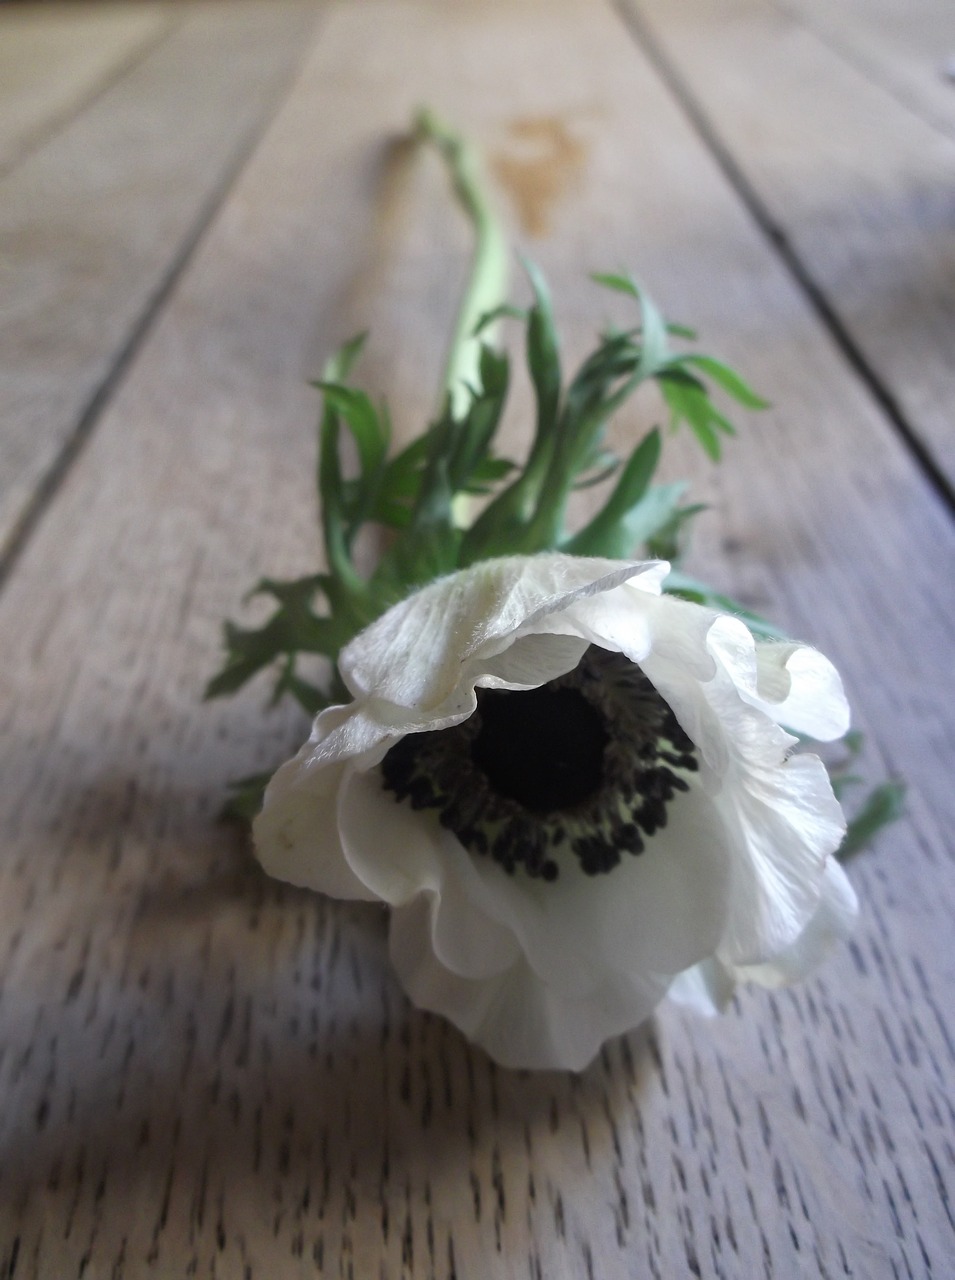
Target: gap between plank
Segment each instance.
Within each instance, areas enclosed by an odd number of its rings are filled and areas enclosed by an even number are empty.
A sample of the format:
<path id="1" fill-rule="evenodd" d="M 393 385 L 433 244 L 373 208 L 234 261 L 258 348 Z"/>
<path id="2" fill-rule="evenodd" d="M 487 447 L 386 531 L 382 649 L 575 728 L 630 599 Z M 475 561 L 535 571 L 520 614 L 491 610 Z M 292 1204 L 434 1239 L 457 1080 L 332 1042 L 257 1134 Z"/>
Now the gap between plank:
<path id="1" fill-rule="evenodd" d="M 84 92 L 73 101 L 36 128 L 32 135 L 28 134 L 12 156 L 0 165 L 0 181 L 4 178 L 80 115 L 87 110 L 132 72 L 163 43 L 169 40 L 184 22 L 185 13 L 174 15 L 170 13 L 159 30 L 146 37 L 114 66 L 110 68 Z"/>
<path id="2" fill-rule="evenodd" d="M 201 207 L 194 223 L 157 286 L 149 296 L 116 354 L 110 367 L 82 410 L 72 431 L 47 471 L 39 480 L 30 499 L 0 549 L 0 591 L 5 584 L 31 537 L 93 432 L 100 417 L 158 318 L 164 305 L 192 258 L 210 225 L 287 98 L 302 68 L 308 44 L 303 41 L 299 55 L 275 89 L 272 98 L 224 168 L 223 176 Z"/>
<path id="3" fill-rule="evenodd" d="M 700 103 L 653 34 L 633 0 L 610 0 L 613 6 L 638 45 L 673 95 L 689 121 L 764 236 L 769 242 L 836 346 L 890 423 L 930 485 L 951 513 L 955 517 L 955 488 L 942 471 L 906 416 L 892 392 L 882 379 L 796 251 L 786 233 L 728 149 Z"/>

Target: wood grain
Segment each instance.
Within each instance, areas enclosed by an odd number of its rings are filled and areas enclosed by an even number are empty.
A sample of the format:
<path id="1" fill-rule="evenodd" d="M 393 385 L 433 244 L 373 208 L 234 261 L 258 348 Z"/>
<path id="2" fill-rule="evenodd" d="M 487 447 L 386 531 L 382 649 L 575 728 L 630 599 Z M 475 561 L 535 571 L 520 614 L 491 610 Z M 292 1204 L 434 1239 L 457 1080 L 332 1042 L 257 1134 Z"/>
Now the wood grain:
<path id="1" fill-rule="evenodd" d="M 176 11 L 167 4 L 92 4 L 79 9 L 74 5 L 56 4 L 4 6 L 0 13 L 0 174 L 8 169 L 126 70 L 172 27 Z"/>
<path id="2" fill-rule="evenodd" d="M 955 136 L 955 11 L 947 0 L 842 0 L 836 5 L 820 0 L 773 0 L 779 10 L 805 24 L 836 53 L 897 99 L 906 109 L 917 114 L 948 135 Z"/>
<path id="3" fill-rule="evenodd" d="M 952 730 L 944 706 L 955 625 L 946 567 L 955 548 L 953 525 L 652 68 L 607 9 L 578 1 L 445 4 L 369 2 L 334 10 L 286 103 L 229 197 L 0 594 L 0 725 L 10 758 L 0 777 L 4 847 L 0 875 L 0 1275 L 21 1277 L 280 1276 L 426 1277 L 945 1276 L 952 1247 L 952 818 Z M 315 563 L 311 484 L 315 399 L 304 383 L 336 342 L 363 323 L 374 328 L 366 375 L 391 398 L 402 432 L 417 428 L 433 401 L 464 236 L 436 166 L 393 140 L 423 97 L 513 160 L 513 120 L 556 119 L 581 149 L 580 175 L 548 203 L 547 236 L 524 242 L 551 277 L 569 352 L 579 355 L 609 305 L 584 279 L 587 268 L 634 266 L 673 316 L 696 323 L 778 406 L 747 426 L 719 473 L 677 441 L 675 463 L 712 502 L 695 566 L 819 643 L 841 663 L 878 761 L 903 767 L 915 783 L 910 819 L 855 869 L 865 912 L 856 938 L 808 985 L 779 994 L 746 993 L 713 1025 L 663 1011 L 649 1028 L 611 1044 L 582 1076 L 501 1072 L 440 1021 L 409 1008 L 386 969 L 380 913 L 333 903 L 265 880 L 239 838 L 212 821 L 226 779 L 278 760 L 304 730 L 295 714 L 262 715 L 261 690 L 204 708 L 197 697 L 216 660 L 219 622 L 258 574 L 302 572 Z M 621 434 L 653 417 L 646 404 L 621 418 Z M 508 434 L 526 440 L 522 388 Z"/>
<path id="4" fill-rule="evenodd" d="M 2 273 L 0 417 L 5 427 L 0 477 L 0 552 L 10 547 L 32 515 L 37 495 L 54 481 L 64 453 L 79 444 L 99 401 L 185 257 L 294 67 L 302 38 L 315 16 L 314 6 L 284 1 L 268 6 L 250 4 L 190 6 L 166 38 L 0 181 L 0 257 Z M 101 20 L 94 8 L 93 32 Z"/>
<path id="5" fill-rule="evenodd" d="M 955 397 L 955 354 L 951 281 L 955 263 L 951 225 L 950 175 L 955 158 L 955 137 L 906 107 L 876 79 L 768 0 L 736 0 L 718 10 L 707 0 L 681 0 L 660 8 L 623 1 L 623 10 L 642 14 L 643 29 L 653 34 L 701 118 L 760 207 L 768 233 L 793 252 L 853 354 L 938 471 L 950 494 L 955 488 L 955 439 L 951 430 L 951 406 Z"/>

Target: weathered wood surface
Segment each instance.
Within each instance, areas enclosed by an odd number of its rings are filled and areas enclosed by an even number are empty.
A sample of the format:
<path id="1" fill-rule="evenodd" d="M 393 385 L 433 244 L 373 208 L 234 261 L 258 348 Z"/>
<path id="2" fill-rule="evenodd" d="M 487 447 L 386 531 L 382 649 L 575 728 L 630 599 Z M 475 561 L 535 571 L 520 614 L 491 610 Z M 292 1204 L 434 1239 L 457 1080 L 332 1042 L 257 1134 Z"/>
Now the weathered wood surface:
<path id="1" fill-rule="evenodd" d="M 823 0 L 773 0 L 778 9 L 810 27 L 825 42 L 908 108 L 951 135 L 955 135 L 955 10 L 948 0 L 842 0 L 836 5 Z"/>
<path id="2" fill-rule="evenodd" d="M 951 518 L 653 69 L 608 9 L 574 0 L 446 4 L 375 2 L 334 9 L 284 106 L 240 177 L 0 592 L 3 858 L 0 867 L 0 1276 L 562 1277 L 943 1276 L 950 1272 L 955 1127 L 952 1116 L 953 728 L 946 713 L 955 622 L 949 573 L 955 541 Z M 680 448 L 675 463 L 712 502 L 694 565 L 821 645 L 839 661 L 870 742 L 873 768 L 885 762 L 912 778 L 911 816 L 852 871 L 865 906 L 857 937 L 808 985 L 776 995 L 744 993 L 723 1021 L 702 1024 L 665 1009 L 646 1031 L 613 1043 L 581 1077 L 501 1072 L 437 1020 L 409 1009 L 385 967 L 379 913 L 342 907 L 264 880 L 237 836 L 212 821 L 226 779 L 274 763 L 304 732 L 294 714 L 262 715 L 261 691 L 204 708 L 197 697 L 216 660 L 219 622 L 258 574 L 307 571 L 317 553 L 311 520 L 314 398 L 305 383 L 337 340 L 370 322 L 369 380 L 388 393 L 403 431 L 430 409 L 465 238 L 436 165 L 388 143 L 425 97 L 482 141 L 554 289 L 569 350 L 579 355 L 608 304 L 584 279 L 589 268 L 634 266 L 673 316 L 691 321 L 778 406 L 746 426 L 722 471 Z M 653 412 L 646 404 L 623 417 L 622 433 Z"/>
<path id="3" fill-rule="evenodd" d="M 273 4 L 187 5 L 142 57 L 131 60 L 89 104 L 0 179 L 0 416 L 5 434 L 0 473 L 0 555 L 16 540 L 69 450 L 78 444 L 100 399 L 179 268 L 289 78 L 316 10 L 293 0 Z M 93 31 L 126 30 L 126 9 L 92 9 Z M 40 43 L 34 51 L 38 79 L 55 76 L 60 49 Z M 9 21 L 15 34 L 23 27 L 18 7 L 0 12 L 0 42 Z"/>
<path id="4" fill-rule="evenodd" d="M 165 3 L 95 5 L 81 8 L 72 4 L 5 6 L 0 25 L 0 173 L 11 167 L 20 157 L 61 126 L 121 74 L 167 32 L 175 20 L 175 10 Z"/>
<path id="5" fill-rule="evenodd" d="M 879 47 L 884 60 L 891 58 L 885 22 L 849 23 L 845 14 L 809 25 L 770 0 L 733 0 L 718 7 L 706 0 L 680 0 L 657 6 L 621 0 L 622 11 L 634 13 L 677 78 L 683 95 L 758 206 L 767 231 L 791 251 L 856 360 L 939 471 L 950 494 L 955 490 L 955 438 L 950 421 L 955 395 L 955 239 L 952 235 L 951 173 L 955 164 L 955 87 L 937 78 L 948 111 L 930 114 L 900 99 L 870 62 L 845 55 L 844 46 L 823 37 L 830 24 L 884 32 Z M 925 27 L 939 33 L 945 23 L 955 43 L 955 8 L 932 6 L 935 21 Z M 919 30 L 912 6 L 897 0 L 897 21 Z M 912 36 L 896 45 L 904 51 L 916 45 Z M 878 42 L 872 33 L 858 43 Z M 888 13 L 890 0 L 876 7 Z"/>

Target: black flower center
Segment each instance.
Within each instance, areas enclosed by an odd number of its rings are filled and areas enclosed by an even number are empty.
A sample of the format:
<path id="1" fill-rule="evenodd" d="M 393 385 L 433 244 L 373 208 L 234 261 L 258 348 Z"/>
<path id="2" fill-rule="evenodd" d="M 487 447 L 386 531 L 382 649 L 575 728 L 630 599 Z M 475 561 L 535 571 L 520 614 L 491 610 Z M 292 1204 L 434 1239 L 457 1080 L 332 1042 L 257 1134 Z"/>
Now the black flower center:
<path id="1" fill-rule="evenodd" d="M 483 772 L 493 790 L 533 812 L 544 813 L 577 806 L 602 786 L 604 753 L 609 736 L 600 712 L 576 688 L 546 686 L 519 694 L 487 690 L 479 693 L 480 728 L 471 745 L 471 760 Z"/>
<path id="2" fill-rule="evenodd" d="M 511 874 L 519 867 L 533 877 L 555 880 L 562 851 L 569 848 L 586 874 L 606 873 L 620 862 L 623 853 L 640 854 L 646 838 L 667 824 L 667 804 L 689 785 L 685 776 L 698 768 L 692 744 L 668 706 L 639 667 L 620 655 L 591 646 L 573 672 L 528 692 L 477 690 L 477 709 L 469 719 L 449 729 L 407 735 L 388 752 L 381 765 L 385 787 L 417 809 L 431 807 L 470 851 L 491 856 Z"/>

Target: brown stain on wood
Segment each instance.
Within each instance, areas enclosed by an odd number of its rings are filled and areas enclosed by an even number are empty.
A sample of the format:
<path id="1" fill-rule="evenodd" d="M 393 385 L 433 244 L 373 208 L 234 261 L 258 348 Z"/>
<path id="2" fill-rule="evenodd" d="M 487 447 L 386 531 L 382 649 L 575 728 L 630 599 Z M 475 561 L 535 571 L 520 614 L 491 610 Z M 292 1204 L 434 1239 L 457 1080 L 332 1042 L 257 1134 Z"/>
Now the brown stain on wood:
<path id="1" fill-rule="evenodd" d="M 554 206 L 572 189 L 582 170 L 586 154 L 585 145 L 572 135 L 563 121 L 553 116 L 522 116 L 511 121 L 508 127 L 509 142 L 506 148 L 496 151 L 491 159 L 494 174 L 514 201 L 522 228 L 531 236 L 540 237 L 549 234 Z"/>

